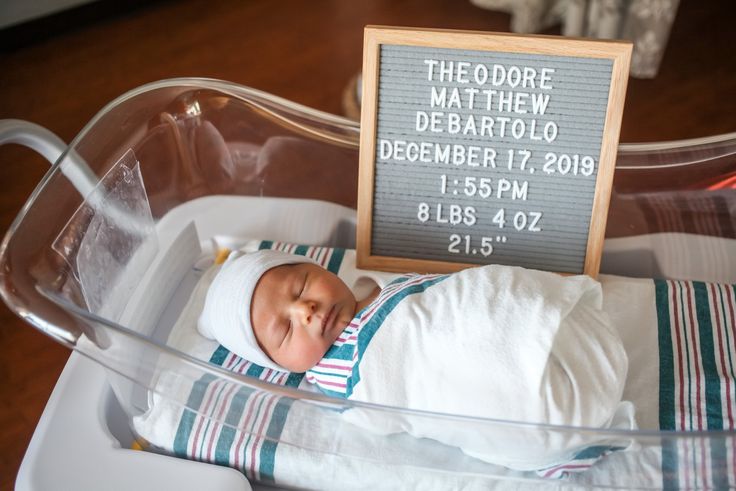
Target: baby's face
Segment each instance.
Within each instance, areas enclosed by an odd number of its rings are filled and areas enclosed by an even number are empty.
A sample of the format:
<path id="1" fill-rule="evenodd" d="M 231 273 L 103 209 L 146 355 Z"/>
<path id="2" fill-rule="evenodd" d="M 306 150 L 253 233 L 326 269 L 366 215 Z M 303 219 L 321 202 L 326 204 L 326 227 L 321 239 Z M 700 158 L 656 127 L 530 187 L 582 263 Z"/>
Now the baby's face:
<path id="1" fill-rule="evenodd" d="M 356 309 L 356 300 L 349 288 L 335 275 L 317 265 L 309 263 L 301 263 L 276 267 L 266 272 L 259 280 L 254 291 L 251 306 L 251 321 L 257 341 L 266 354 L 276 363 L 294 372 L 303 372 L 316 365 L 354 316 Z"/>

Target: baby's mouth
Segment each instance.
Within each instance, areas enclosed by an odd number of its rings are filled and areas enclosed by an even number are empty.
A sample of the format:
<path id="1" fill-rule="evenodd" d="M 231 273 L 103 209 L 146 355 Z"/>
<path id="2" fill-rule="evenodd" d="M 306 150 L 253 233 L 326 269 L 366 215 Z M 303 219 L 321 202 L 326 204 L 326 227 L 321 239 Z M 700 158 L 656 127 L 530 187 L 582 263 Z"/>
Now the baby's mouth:
<path id="1" fill-rule="evenodd" d="M 328 327 L 331 323 L 333 314 L 336 310 L 335 306 L 333 305 L 326 315 L 324 316 L 322 324 L 321 329 L 322 334 L 324 334 Z"/>

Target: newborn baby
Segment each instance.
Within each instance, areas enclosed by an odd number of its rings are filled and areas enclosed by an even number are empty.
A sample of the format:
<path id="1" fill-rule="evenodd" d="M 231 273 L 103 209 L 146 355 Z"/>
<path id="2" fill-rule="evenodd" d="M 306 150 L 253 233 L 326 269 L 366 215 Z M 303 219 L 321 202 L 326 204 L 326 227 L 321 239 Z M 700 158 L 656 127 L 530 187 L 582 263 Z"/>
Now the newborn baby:
<path id="1" fill-rule="evenodd" d="M 307 372 L 307 379 L 329 395 L 405 408 L 515 421 L 590 427 L 634 427 L 630 406 L 621 402 L 628 361 L 620 339 L 601 309 L 601 285 L 586 276 L 570 276 L 496 265 L 472 268 L 449 275 L 405 275 L 357 300 L 346 283 L 308 258 L 275 251 L 260 251 L 245 255 L 233 254 L 222 266 L 209 288 L 198 330 L 240 356 L 259 365 L 283 371 Z M 463 433 L 458 425 L 448 427 L 407 420 L 357 422 L 382 432 L 407 431 L 418 437 L 429 437 L 461 447 L 466 453 L 516 469 L 537 469 L 566 460 L 583 444 L 575 436 L 544 435 L 532 427 L 528 435 L 515 427 L 479 435 L 476 426 Z"/>

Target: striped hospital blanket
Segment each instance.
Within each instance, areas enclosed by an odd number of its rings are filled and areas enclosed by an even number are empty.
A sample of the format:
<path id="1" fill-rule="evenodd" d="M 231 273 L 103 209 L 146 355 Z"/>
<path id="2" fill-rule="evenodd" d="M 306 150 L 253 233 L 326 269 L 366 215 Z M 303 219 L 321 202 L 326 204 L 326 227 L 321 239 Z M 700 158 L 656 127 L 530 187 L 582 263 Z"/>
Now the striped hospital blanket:
<path id="1" fill-rule="evenodd" d="M 734 430 L 736 417 L 736 297 L 734 285 L 679 281 L 655 281 L 659 336 L 660 377 L 659 404 L 659 422 L 661 430 L 695 431 Z M 736 436 L 732 433 L 723 440 L 718 440 L 709 445 L 701 439 L 664 439 L 662 460 L 663 484 L 665 488 L 674 489 L 684 488 L 725 489 L 736 487 Z"/>
<path id="2" fill-rule="evenodd" d="M 306 373 L 307 380 L 311 383 L 316 384 L 323 392 L 336 397 L 349 398 L 360 379 L 360 363 L 371 340 L 381 326 L 386 316 L 407 296 L 421 292 L 447 278 L 449 275 L 405 275 L 395 280 L 383 289 L 375 301 L 358 314 L 336 340 L 320 362 Z"/>
<path id="3" fill-rule="evenodd" d="M 532 473 L 547 478 L 564 478 L 583 483 L 602 466 L 613 476 L 647 473 L 656 485 L 667 489 L 698 488 L 726 489 L 736 487 L 736 439 L 734 434 L 736 414 L 736 294 L 734 285 L 659 280 L 651 283 L 655 292 L 658 344 L 644 348 L 659 354 L 659 424 L 662 430 L 730 430 L 726 438 L 708 443 L 701 439 L 664 439 L 653 470 L 640 464 L 641 455 L 634 451 L 619 452 L 596 463 L 613 449 L 604 446 L 585 449 L 570 462 Z M 309 451 L 315 432 L 321 431 L 314 422 L 304 426 L 303 416 L 295 412 L 295 400 L 272 392 L 256 390 L 206 374 L 186 389 L 186 407 L 169 403 L 163 398 L 154 404 L 144 420 L 135 422 L 136 431 L 158 449 L 181 457 L 233 467 L 243 472 L 249 478 L 260 482 L 299 487 L 339 488 L 340 479 L 350 483 L 358 471 L 368 479 L 372 470 L 386 478 L 386 468 L 371 469 L 370 458 L 377 448 L 365 445 L 365 460 L 346 456 L 340 459 L 342 467 L 330 468 L 330 480 L 325 481 L 319 464 L 326 458 L 323 453 Z M 305 388 L 309 386 L 303 374 L 281 373 L 257 366 L 230 353 L 224 347 L 213 345 L 208 360 L 217 366 L 282 386 Z M 334 272 L 339 271 L 345 250 L 316 248 L 264 241 L 257 248 L 275 248 L 310 255 Z M 404 470 L 396 476 L 407 487 L 415 487 L 427 473 Z M 483 472 L 479 469 L 475 478 L 460 483 L 472 483 Z M 628 306 L 621 301 L 617 307 L 624 309 Z M 195 326 L 181 326 L 196 332 Z M 600 482 L 591 476 L 588 482 Z"/>
<path id="4" fill-rule="evenodd" d="M 229 466 L 244 472 L 248 478 L 265 483 L 274 483 L 274 470 L 276 449 L 290 406 L 290 400 L 264 391 L 259 391 L 228 382 L 210 375 L 205 375 L 194 384 L 178 424 L 173 444 L 173 453 L 180 457 Z M 304 375 L 278 372 L 255 365 L 234 355 L 221 346 L 212 355 L 211 362 L 231 371 L 283 386 L 298 387 Z"/>

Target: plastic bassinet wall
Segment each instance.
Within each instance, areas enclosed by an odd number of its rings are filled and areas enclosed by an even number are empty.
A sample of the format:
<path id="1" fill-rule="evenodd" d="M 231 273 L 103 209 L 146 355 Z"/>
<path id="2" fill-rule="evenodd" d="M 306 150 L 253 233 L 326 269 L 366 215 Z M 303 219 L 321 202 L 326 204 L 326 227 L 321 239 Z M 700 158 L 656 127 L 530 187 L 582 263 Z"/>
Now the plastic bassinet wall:
<path id="1" fill-rule="evenodd" d="M 327 246 L 354 247 L 359 127 L 354 122 L 309 109 L 245 87 L 215 80 L 179 79 L 144 85 L 109 104 L 85 127 L 41 181 L 2 242 L 1 289 L 5 303 L 34 327 L 106 368 L 123 423 L 144 416 L 156 401 L 192 411 L 211 423 L 260 441 L 294 449 L 305 456 L 300 482 L 279 482 L 278 471 L 267 475 L 245 469 L 247 476 L 264 482 L 316 488 L 345 486 L 345 468 L 357 473 L 356 481 L 363 486 L 439 484 L 488 486 L 561 485 L 535 473 L 516 471 L 472 459 L 454 448 L 403 436 L 379 437 L 357 429 L 339 417 L 348 410 L 359 410 L 365 417 L 387 422 L 399 418 L 409 425 L 444 425 L 460 433 L 481 435 L 510 452 L 531 450 L 536 442 L 626 442 L 628 458 L 644 462 L 684 450 L 724 449 L 723 457 L 704 465 L 701 457 L 679 461 L 678 472 L 696 476 L 705 471 L 702 487 L 733 484 L 735 431 L 632 431 L 548 426 L 420 412 L 338 400 L 229 371 L 168 346 L 171 310 L 186 278 L 185 272 L 171 272 L 158 282 L 157 296 L 141 291 L 165 256 L 176 254 L 176 243 L 192 221 L 202 242 L 221 235 L 261 238 Z M 666 144 L 620 145 L 601 272 L 635 276 L 736 282 L 734 250 L 736 205 L 733 181 L 736 174 L 736 134 L 716 138 Z M 246 426 L 221 414 L 204 414 L 178 387 L 193 385 L 204 378 L 249 393 L 274 398 L 301 425 L 276 435 L 266 427 Z M 567 486 L 632 488 L 701 487 L 669 478 L 666 465 L 654 472 L 634 466 L 614 473 L 601 464 L 563 482 Z M 136 436 L 129 430 L 111 430 L 125 446 Z M 307 441 L 295 437 L 300 431 L 314 435 Z"/>

